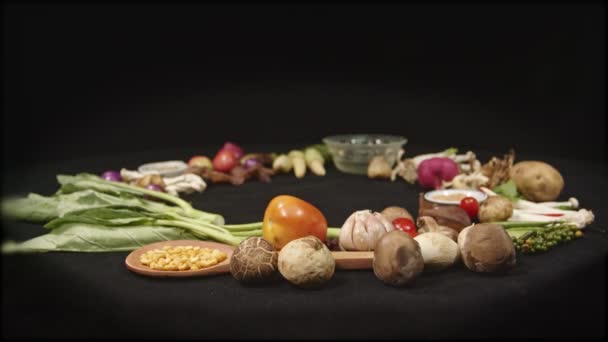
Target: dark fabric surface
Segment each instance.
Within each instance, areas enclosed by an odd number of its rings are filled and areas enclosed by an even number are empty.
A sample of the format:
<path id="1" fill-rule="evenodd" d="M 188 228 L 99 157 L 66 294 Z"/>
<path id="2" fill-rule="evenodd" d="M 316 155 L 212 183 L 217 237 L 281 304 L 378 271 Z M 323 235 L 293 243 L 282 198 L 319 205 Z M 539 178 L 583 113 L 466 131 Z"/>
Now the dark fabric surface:
<path id="1" fill-rule="evenodd" d="M 316 338 L 376 339 L 381 338 L 600 338 L 605 336 L 606 265 L 608 245 L 605 202 L 608 183 L 606 165 L 553 159 L 549 161 L 562 172 L 567 183 L 561 198 L 577 197 L 583 207 L 594 210 L 596 222 L 587 229 L 585 237 L 541 255 L 518 257 L 517 267 L 509 274 L 497 276 L 479 275 L 460 266 L 435 274 L 424 274 L 409 288 L 394 288 L 383 285 L 371 271 L 338 271 L 326 287 L 318 290 L 301 290 L 282 280 L 265 286 L 243 287 L 228 274 L 207 278 L 173 279 L 153 279 L 131 273 L 124 266 L 125 253 L 89 254 L 56 253 L 2 256 L 2 338 L 194 338 L 201 339 L 224 338 Z M 291 175 L 276 175 L 270 185 L 253 181 L 238 187 L 227 185 L 211 185 L 204 193 L 186 197 L 199 209 L 223 214 L 229 224 L 259 221 L 269 200 L 277 194 L 291 194 L 311 202 L 323 211 L 331 226 L 340 226 L 349 214 L 360 209 L 380 210 L 389 205 L 400 205 L 416 213 L 418 188 L 400 182 L 390 183 L 339 173 L 330 165 L 326 177 L 307 176 L 299 181 Z M 135 168 L 143 162 L 172 159 L 186 159 L 196 152 L 212 154 L 212 148 L 149 152 L 132 155 L 99 156 L 83 159 L 36 165 L 26 169 L 7 169 L 3 174 L 3 195 L 33 193 L 50 194 L 58 188 L 54 176 L 59 173 L 96 172 L 119 167 Z M 3 221 L 3 238 L 22 240 L 44 233 L 42 226 Z M 422 147 L 410 146 L 407 153 L 430 152 Z M 282 152 L 290 147 L 265 148 Z M 539 156 L 518 156 L 519 160 Z M 245 146 L 249 151 L 259 147 Z"/>

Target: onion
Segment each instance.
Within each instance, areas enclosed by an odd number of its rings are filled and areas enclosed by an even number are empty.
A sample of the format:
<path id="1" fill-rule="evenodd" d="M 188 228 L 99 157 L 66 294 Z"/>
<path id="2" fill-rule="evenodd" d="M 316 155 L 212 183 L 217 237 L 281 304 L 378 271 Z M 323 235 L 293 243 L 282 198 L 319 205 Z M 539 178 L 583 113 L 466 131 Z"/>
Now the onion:
<path id="1" fill-rule="evenodd" d="M 150 184 L 146 186 L 146 189 L 155 191 L 164 192 L 164 190 L 161 186 L 154 184 Z"/>
<path id="2" fill-rule="evenodd" d="M 121 175 L 120 172 L 112 170 L 110 170 L 105 172 L 100 176 L 104 179 L 110 181 L 122 182 L 123 180 Z"/>
<path id="3" fill-rule="evenodd" d="M 442 181 L 451 181 L 459 172 L 458 166 L 456 162 L 449 158 L 435 157 L 424 161 L 418 166 L 417 173 L 419 182 L 422 187 L 427 188 L 439 189 L 442 185 Z"/>
<path id="4" fill-rule="evenodd" d="M 261 165 L 261 163 L 258 159 L 254 158 L 249 158 L 244 161 L 243 164 L 242 164 L 245 169 L 250 169 L 255 167 L 259 165 Z"/>
<path id="5" fill-rule="evenodd" d="M 233 143 L 229 142 L 225 142 L 225 143 L 221 149 L 222 150 L 227 150 L 231 152 L 235 157 L 237 160 L 244 156 L 244 150 L 239 146 Z"/>

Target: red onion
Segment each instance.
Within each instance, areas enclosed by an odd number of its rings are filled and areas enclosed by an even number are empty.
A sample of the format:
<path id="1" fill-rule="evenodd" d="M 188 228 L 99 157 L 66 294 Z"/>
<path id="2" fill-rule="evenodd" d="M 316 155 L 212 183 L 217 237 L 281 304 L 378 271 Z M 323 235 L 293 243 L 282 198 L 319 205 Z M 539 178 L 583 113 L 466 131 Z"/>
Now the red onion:
<path id="1" fill-rule="evenodd" d="M 440 189 L 443 181 L 451 181 L 459 172 L 458 166 L 456 162 L 449 158 L 441 157 L 434 157 L 436 158 L 431 158 L 424 161 L 418 166 L 417 172 L 419 184 L 424 188 Z"/>
<path id="2" fill-rule="evenodd" d="M 119 171 L 110 170 L 105 172 L 100 176 L 104 179 L 110 181 L 114 181 L 119 182 L 123 181 L 122 177 Z"/>
<path id="3" fill-rule="evenodd" d="M 233 143 L 229 142 L 225 142 L 225 143 L 221 149 L 222 150 L 227 150 L 233 153 L 234 155 L 237 160 L 244 156 L 244 150 L 239 146 Z"/>
<path id="4" fill-rule="evenodd" d="M 258 159 L 254 158 L 248 158 L 250 159 L 246 159 L 242 164 L 245 169 L 250 169 L 255 167 L 259 165 L 261 165 L 261 163 Z"/>
<path id="5" fill-rule="evenodd" d="M 154 184 L 148 184 L 150 185 L 146 186 L 146 189 L 155 191 L 164 192 L 164 190 L 161 186 Z"/>

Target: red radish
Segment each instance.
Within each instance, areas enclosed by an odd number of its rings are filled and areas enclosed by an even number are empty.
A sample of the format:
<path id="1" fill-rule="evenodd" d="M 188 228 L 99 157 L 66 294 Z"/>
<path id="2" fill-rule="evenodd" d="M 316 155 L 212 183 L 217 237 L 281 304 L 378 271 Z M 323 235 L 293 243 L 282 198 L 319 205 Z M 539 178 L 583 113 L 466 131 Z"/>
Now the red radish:
<path id="1" fill-rule="evenodd" d="M 440 189 L 443 181 L 451 181 L 459 172 L 457 163 L 450 158 L 434 157 L 423 161 L 417 168 L 418 182 L 424 188 Z"/>
<path id="2" fill-rule="evenodd" d="M 231 150 L 221 149 L 216 155 L 213 160 L 213 169 L 222 172 L 228 172 L 234 168 L 238 164 L 239 160 Z"/>
<path id="3" fill-rule="evenodd" d="M 229 142 L 225 142 L 223 146 L 220 151 L 225 150 L 232 152 L 237 160 L 244 156 L 244 152 L 242 148 L 239 146 L 233 143 Z"/>

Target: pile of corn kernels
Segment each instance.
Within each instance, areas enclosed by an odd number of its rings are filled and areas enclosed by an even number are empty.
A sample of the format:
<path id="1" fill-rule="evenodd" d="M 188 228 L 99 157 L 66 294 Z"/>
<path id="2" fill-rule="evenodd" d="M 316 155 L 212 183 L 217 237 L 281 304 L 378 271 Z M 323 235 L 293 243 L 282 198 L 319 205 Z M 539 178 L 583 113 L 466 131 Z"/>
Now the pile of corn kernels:
<path id="1" fill-rule="evenodd" d="M 203 248 L 195 246 L 179 246 L 173 247 L 169 246 L 165 246 L 161 249 L 157 249 L 148 251 L 141 255 L 140 260 L 141 263 L 153 269 L 167 271 L 179 271 L 196 270 L 213 266 L 221 262 L 227 258 L 226 254 L 217 249 Z"/>

